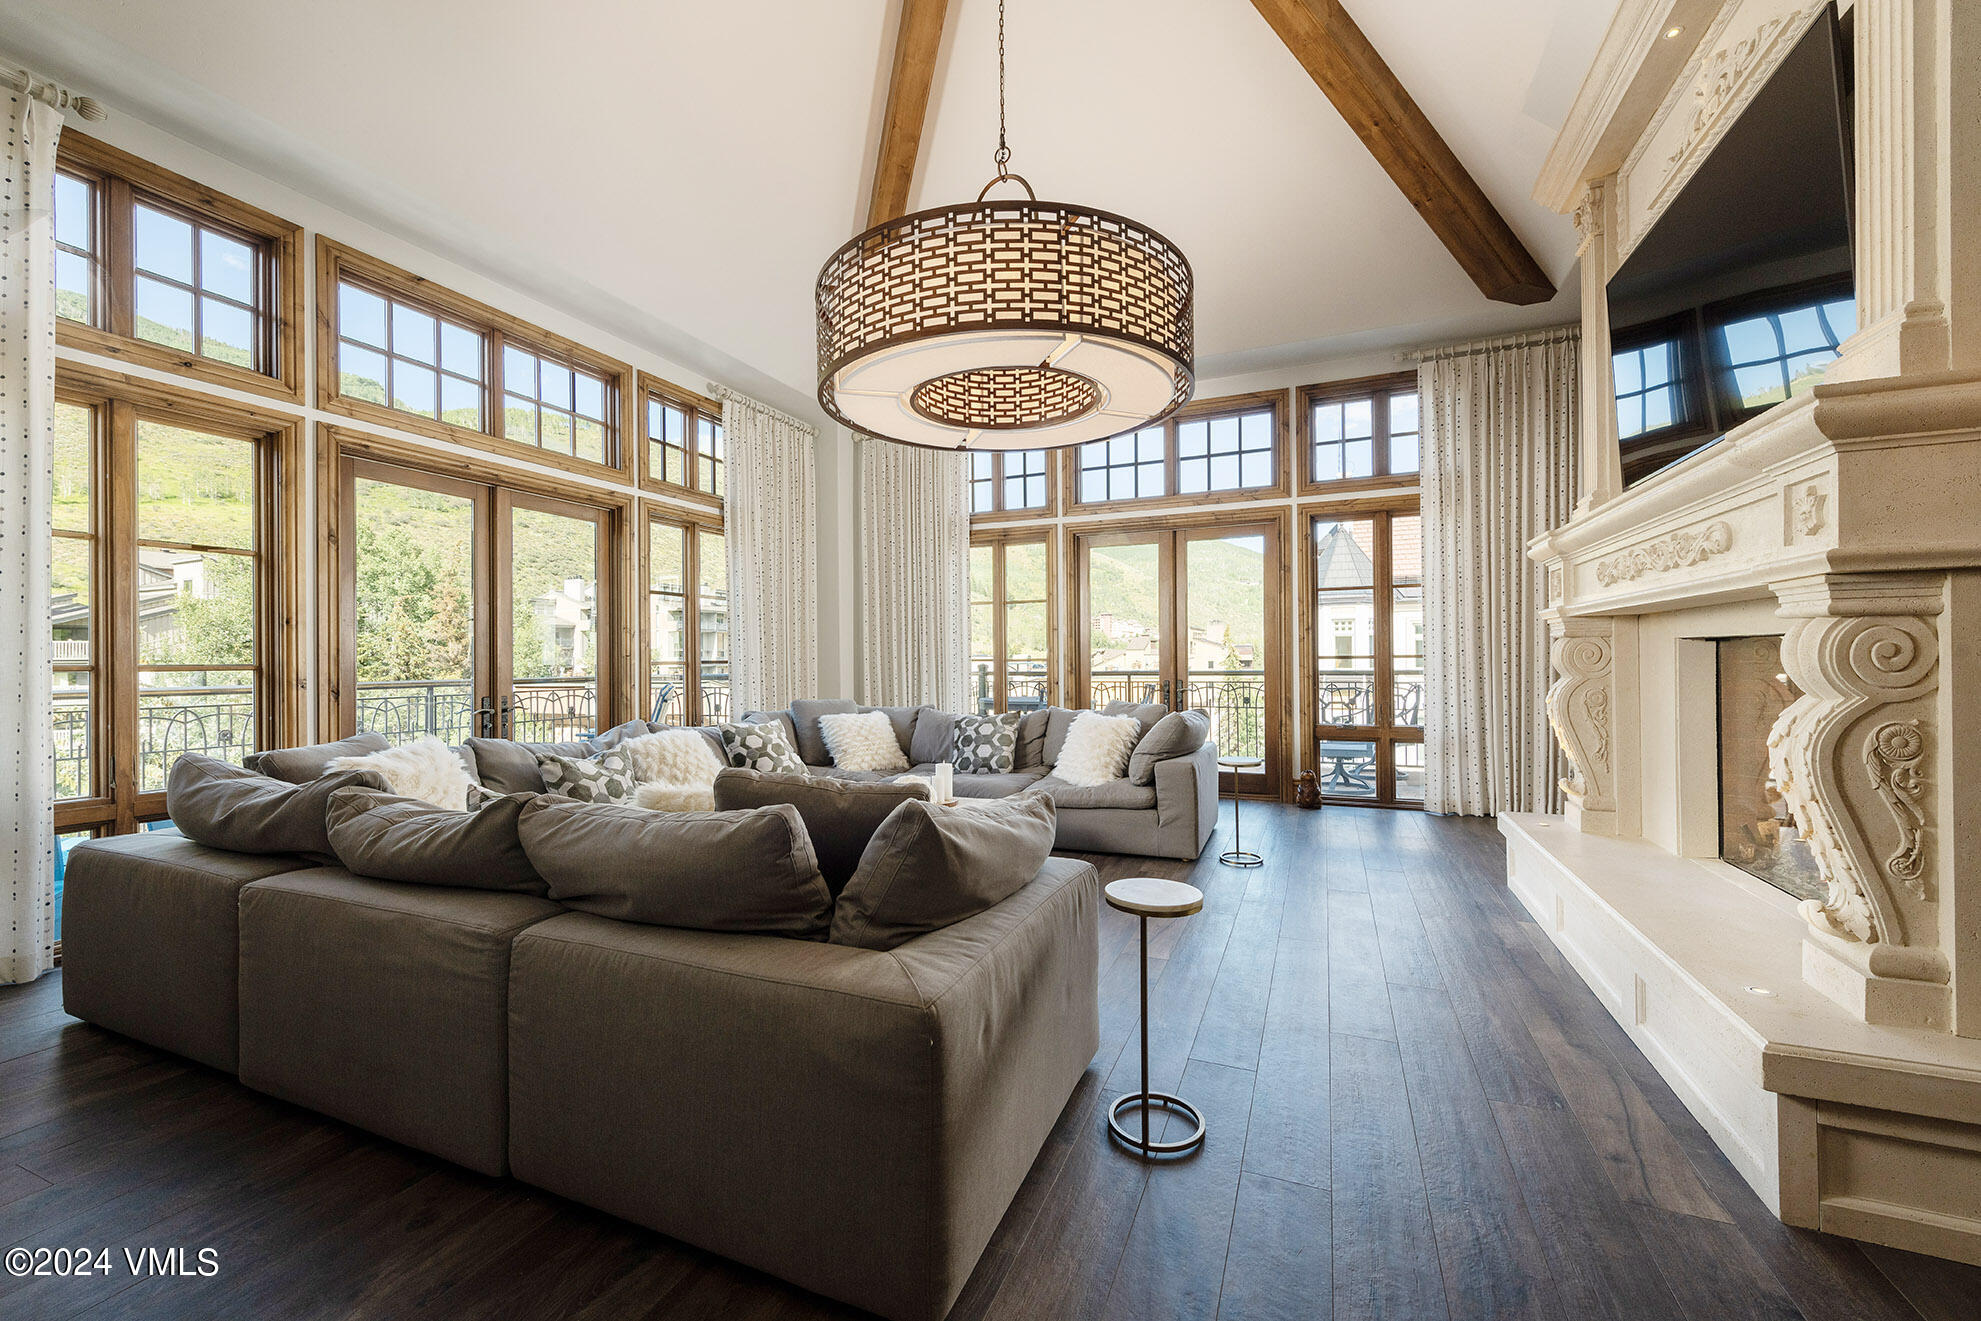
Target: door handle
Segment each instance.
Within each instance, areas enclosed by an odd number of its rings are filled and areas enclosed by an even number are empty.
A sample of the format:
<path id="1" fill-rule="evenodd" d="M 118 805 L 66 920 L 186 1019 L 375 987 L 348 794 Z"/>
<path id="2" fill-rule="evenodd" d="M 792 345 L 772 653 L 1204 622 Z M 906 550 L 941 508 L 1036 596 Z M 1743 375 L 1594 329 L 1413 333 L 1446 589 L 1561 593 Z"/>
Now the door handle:
<path id="1" fill-rule="evenodd" d="M 504 695 L 497 700 L 498 738 L 514 739 L 514 714 L 516 707 L 514 695 Z"/>
<path id="2" fill-rule="evenodd" d="M 479 704 L 471 713 L 474 719 L 474 727 L 478 737 L 497 737 L 496 723 L 497 712 L 489 697 L 485 695 L 478 698 Z"/>

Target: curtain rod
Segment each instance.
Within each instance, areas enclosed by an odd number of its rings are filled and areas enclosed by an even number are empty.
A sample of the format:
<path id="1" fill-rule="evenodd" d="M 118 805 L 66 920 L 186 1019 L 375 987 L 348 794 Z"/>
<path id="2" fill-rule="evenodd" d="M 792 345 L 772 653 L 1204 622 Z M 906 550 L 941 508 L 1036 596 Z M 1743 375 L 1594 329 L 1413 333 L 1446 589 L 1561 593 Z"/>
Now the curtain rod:
<path id="1" fill-rule="evenodd" d="M 1400 360 L 1419 362 L 1444 356 L 1461 356 L 1489 351 L 1498 348 L 1521 347 L 1579 338 L 1582 332 L 1579 325 L 1567 324 L 1559 326 L 1484 338 L 1441 346 L 1405 351 L 1399 355 Z"/>
<path id="2" fill-rule="evenodd" d="M 710 395 L 719 401 L 726 402 L 732 401 L 755 409 L 792 427 L 801 429 L 815 436 L 819 433 L 816 425 L 787 413 L 752 397 L 715 382 L 708 382 Z"/>
<path id="3" fill-rule="evenodd" d="M 76 94 L 21 67 L 0 67 L 0 82 L 15 91 L 40 101 L 59 111 L 73 111 L 81 120 L 99 122 L 107 118 L 107 111 L 101 103 L 90 97 Z"/>

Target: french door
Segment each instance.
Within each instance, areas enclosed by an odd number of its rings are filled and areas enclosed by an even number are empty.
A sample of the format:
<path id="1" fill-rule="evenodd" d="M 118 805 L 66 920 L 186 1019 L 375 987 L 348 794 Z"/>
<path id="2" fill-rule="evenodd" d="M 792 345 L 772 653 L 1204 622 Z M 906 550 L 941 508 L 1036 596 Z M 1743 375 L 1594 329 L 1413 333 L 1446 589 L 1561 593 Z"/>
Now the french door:
<path id="1" fill-rule="evenodd" d="M 1075 650 L 1076 691 L 1096 710 L 1110 700 L 1159 701 L 1174 709 L 1197 708 L 1209 713 L 1220 755 L 1262 758 L 1262 767 L 1237 776 L 1237 791 L 1278 797 L 1284 767 L 1281 728 L 1285 698 L 1280 659 L 1285 618 L 1282 521 L 1272 519 L 1075 532 L 1079 640 Z"/>
<path id="2" fill-rule="evenodd" d="M 374 731 L 397 743 L 429 734 L 454 744 L 471 735 L 544 742 L 580 738 L 601 728 L 612 690 L 608 581 L 612 510 L 354 456 L 339 456 L 337 723 L 342 733 Z"/>
<path id="3" fill-rule="evenodd" d="M 1424 796 L 1424 621 L 1421 516 L 1415 505 L 1360 513 L 1313 512 L 1306 515 L 1309 655 L 1313 715 L 1312 764 L 1324 798 L 1392 805 L 1420 805 Z"/>

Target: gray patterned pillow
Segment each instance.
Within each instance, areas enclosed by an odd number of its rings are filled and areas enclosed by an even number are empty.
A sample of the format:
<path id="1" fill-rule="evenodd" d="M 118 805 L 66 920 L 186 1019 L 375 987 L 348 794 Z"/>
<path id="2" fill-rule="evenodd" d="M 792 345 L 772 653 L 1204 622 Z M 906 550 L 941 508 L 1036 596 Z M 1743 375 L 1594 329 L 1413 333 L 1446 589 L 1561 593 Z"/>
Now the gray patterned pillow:
<path id="1" fill-rule="evenodd" d="M 636 782 L 631 757 L 621 748 L 612 748 L 588 759 L 540 752 L 535 755 L 547 792 L 567 797 L 580 802 L 596 804 L 629 802 L 632 798 Z"/>
<path id="2" fill-rule="evenodd" d="M 770 773 L 807 773 L 808 769 L 791 743 L 782 723 L 775 721 L 757 723 L 723 724 L 718 730 L 729 765 Z"/>
<path id="3" fill-rule="evenodd" d="M 1018 728 L 1022 715 L 1019 711 L 995 714 L 959 716 L 956 721 L 954 746 L 948 759 L 959 774 L 1006 773 L 1014 770 Z"/>

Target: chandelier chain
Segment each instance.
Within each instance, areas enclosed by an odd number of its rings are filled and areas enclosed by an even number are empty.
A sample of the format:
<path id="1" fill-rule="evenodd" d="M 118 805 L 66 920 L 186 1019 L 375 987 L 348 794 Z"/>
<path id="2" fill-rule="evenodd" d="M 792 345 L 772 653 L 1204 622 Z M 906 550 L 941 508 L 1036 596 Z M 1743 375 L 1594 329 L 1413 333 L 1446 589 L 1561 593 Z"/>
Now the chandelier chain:
<path id="1" fill-rule="evenodd" d="M 1006 134 L 1005 59 L 1005 0 L 999 0 L 998 9 L 998 100 L 999 122 L 998 146 L 994 154 L 994 160 L 1000 173 L 1005 171 L 1011 154 L 1007 145 Z"/>

